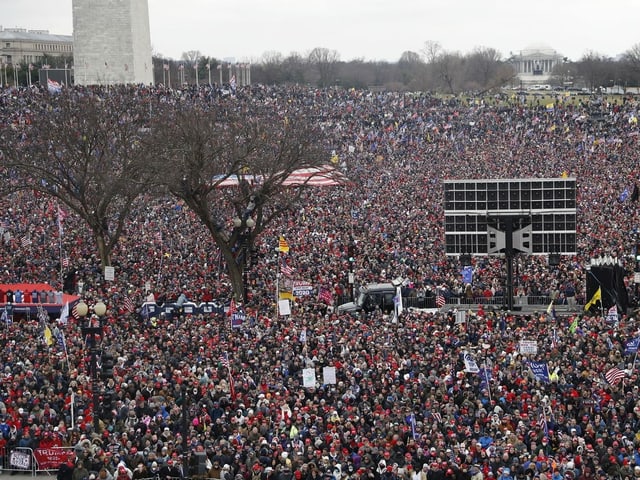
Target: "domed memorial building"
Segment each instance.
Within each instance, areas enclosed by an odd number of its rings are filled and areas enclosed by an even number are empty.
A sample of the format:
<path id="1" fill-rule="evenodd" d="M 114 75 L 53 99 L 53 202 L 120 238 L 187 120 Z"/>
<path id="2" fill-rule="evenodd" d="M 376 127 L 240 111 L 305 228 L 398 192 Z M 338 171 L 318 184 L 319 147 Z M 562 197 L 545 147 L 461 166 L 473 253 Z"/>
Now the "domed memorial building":
<path id="1" fill-rule="evenodd" d="M 564 57 L 555 50 L 544 44 L 534 44 L 520 51 L 519 55 L 514 53 L 510 59 L 515 69 L 518 78 L 522 85 L 525 86 L 548 83 L 553 70 L 556 65 L 563 63 Z"/>

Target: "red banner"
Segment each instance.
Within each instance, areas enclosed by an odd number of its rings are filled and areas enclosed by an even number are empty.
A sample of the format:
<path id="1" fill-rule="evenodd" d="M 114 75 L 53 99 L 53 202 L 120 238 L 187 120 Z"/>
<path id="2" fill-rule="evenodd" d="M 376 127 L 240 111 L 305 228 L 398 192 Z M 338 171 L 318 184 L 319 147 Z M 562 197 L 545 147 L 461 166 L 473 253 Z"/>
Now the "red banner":
<path id="1" fill-rule="evenodd" d="M 37 462 L 37 470 L 57 470 L 62 463 L 66 463 L 73 454 L 73 449 L 69 448 L 38 448 L 34 450 L 34 455 Z"/>

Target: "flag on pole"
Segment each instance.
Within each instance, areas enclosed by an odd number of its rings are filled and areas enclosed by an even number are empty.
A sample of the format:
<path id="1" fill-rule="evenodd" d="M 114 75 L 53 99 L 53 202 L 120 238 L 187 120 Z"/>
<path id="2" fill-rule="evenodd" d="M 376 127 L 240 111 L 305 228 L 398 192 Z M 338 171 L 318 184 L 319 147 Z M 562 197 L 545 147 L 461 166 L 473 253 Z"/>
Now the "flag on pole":
<path id="1" fill-rule="evenodd" d="M 621 381 L 626 375 L 625 371 L 617 367 L 613 367 L 605 373 L 605 377 L 608 383 L 612 385 L 615 385 Z"/>
<path id="2" fill-rule="evenodd" d="M 576 316 L 573 320 L 568 329 L 571 334 L 575 334 L 578 328 L 578 317 Z"/>
<path id="3" fill-rule="evenodd" d="M 602 296 L 601 287 L 598 287 L 598 288 L 591 298 L 587 304 L 585 304 L 584 310 L 587 311 L 594 305 L 599 301 L 602 301 Z"/>
<path id="4" fill-rule="evenodd" d="M 548 426 L 546 417 L 544 410 L 540 412 L 539 417 L 539 421 L 542 426 L 543 432 L 544 432 L 544 436 L 548 436 Z"/>
<path id="5" fill-rule="evenodd" d="M 319 289 L 318 300 L 329 305 L 333 304 L 333 298 L 330 290 L 326 288 L 322 287 Z"/>
<path id="6" fill-rule="evenodd" d="M 46 326 L 45 324 L 43 333 L 45 345 L 49 346 L 53 345 L 53 341 L 52 334 L 51 330 L 47 324 Z"/>
<path id="7" fill-rule="evenodd" d="M 67 325 L 68 321 L 69 313 L 69 303 L 67 302 L 61 310 L 59 321 L 59 323 L 63 325 Z"/>
<path id="8" fill-rule="evenodd" d="M 294 273 L 294 269 L 287 264 L 283 262 L 281 267 L 281 271 L 285 277 L 292 277 Z"/>
<path id="9" fill-rule="evenodd" d="M 228 352 L 225 352 L 220 354 L 220 361 L 222 366 L 226 368 L 230 368 L 230 363 L 228 355 Z"/>
<path id="10" fill-rule="evenodd" d="M 124 307 L 127 312 L 131 313 L 135 311 L 135 306 L 132 300 L 129 296 L 125 295 L 123 303 L 124 303 Z"/>
<path id="11" fill-rule="evenodd" d="M 530 361 L 528 364 L 531 371 L 536 379 L 545 383 L 549 383 L 550 379 L 549 375 L 548 364 L 545 362 L 539 362 Z"/>
<path id="12" fill-rule="evenodd" d="M 237 309 L 236 304 L 234 299 L 231 299 L 227 312 L 227 316 L 231 317 L 232 316 L 236 313 Z"/>
<path id="13" fill-rule="evenodd" d="M 437 308 L 441 308 L 445 306 L 446 302 L 446 300 L 444 296 L 439 291 L 438 294 L 436 296 L 435 303 Z"/>
<path id="14" fill-rule="evenodd" d="M 627 341 L 625 345 L 625 349 L 624 353 L 627 354 L 633 354 L 637 353 L 640 345 L 640 337 L 636 337 Z"/>
<path id="15" fill-rule="evenodd" d="M 26 235 L 21 238 L 21 246 L 24 248 L 28 247 L 32 243 L 30 238 Z"/>
<path id="16" fill-rule="evenodd" d="M 66 342 L 64 336 L 64 332 L 60 330 L 58 330 L 57 341 L 58 346 L 60 350 L 66 354 L 67 353 Z"/>
<path id="17" fill-rule="evenodd" d="M 63 221 L 67 218 L 68 214 L 58 205 L 57 210 L 57 219 L 59 232 L 59 236 L 62 237 L 64 232 Z"/>
<path id="18" fill-rule="evenodd" d="M 284 253 L 288 253 L 289 251 L 289 246 L 287 242 L 283 236 L 281 236 L 279 237 L 279 241 L 278 248 L 279 252 Z"/>
<path id="19" fill-rule="evenodd" d="M 70 260 L 69 257 L 64 257 L 62 260 L 62 267 L 64 268 L 68 268 L 70 264 Z"/>
<path id="20" fill-rule="evenodd" d="M 60 83 L 55 81 L 50 78 L 48 79 L 47 80 L 47 85 L 49 93 L 54 94 L 60 93 L 62 89 Z"/>

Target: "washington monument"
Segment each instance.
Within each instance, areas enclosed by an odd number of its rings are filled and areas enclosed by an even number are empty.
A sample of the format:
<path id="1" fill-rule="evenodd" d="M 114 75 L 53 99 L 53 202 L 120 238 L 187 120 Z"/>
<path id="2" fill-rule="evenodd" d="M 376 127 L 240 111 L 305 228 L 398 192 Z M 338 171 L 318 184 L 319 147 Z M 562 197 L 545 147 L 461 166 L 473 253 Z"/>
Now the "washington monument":
<path id="1" fill-rule="evenodd" d="M 153 72 L 148 7 L 148 0 L 73 0 L 74 74 L 76 85 L 153 84 Z"/>

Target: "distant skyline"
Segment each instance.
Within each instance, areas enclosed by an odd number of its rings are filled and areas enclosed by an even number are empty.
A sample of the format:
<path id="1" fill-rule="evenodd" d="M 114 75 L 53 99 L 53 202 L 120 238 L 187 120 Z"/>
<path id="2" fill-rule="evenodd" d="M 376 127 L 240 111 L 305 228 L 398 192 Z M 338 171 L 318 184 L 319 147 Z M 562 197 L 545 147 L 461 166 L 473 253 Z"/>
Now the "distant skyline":
<path id="1" fill-rule="evenodd" d="M 305 55 L 317 46 L 339 52 L 341 60 L 387 61 L 396 63 L 405 50 L 421 54 L 427 41 L 437 41 L 445 51 L 458 51 L 465 54 L 477 47 L 495 48 L 506 58 L 532 45 L 543 45 L 576 62 L 588 51 L 615 58 L 640 42 L 637 23 L 640 18 L 640 0 L 618 0 L 610 4 L 588 0 L 539 0 L 535 2 L 516 2 L 512 0 L 396 0 L 392 2 L 385 0 L 245 0 L 241 2 L 226 2 L 211 0 L 148 0 L 152 49 L 155 54 L 179 60 L 183 52 L 197 50 L 202 54 L 222 60 L 232 58 L 240 62 L 259 62 L 265 53 L 277 52 L 286 57 L 293 52 Z M 0 0 L 0 24 L 5 28 L 21 28 L 47 30 L 54 34 L 72 35 L 72 0 Z"/>

